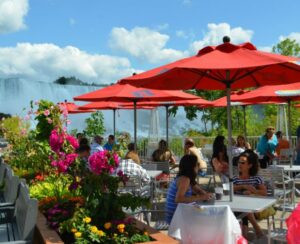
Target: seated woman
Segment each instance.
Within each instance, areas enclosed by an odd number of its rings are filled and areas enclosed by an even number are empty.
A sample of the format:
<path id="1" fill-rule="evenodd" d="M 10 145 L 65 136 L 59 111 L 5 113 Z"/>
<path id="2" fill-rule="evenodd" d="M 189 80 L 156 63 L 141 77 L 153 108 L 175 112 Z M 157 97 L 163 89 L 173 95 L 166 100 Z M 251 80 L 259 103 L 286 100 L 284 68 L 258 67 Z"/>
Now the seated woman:
<path id="1" fill-rule="evenodd" d="M 257 176 L 258 171 L 259 167 L 258 155 L 251 150 L 247 150 L 239 156 L 238 163 L 239 176 L 233 177 L 234 190 L 235 194 L 250 195 L 254 195 L 267 196 L 267 190 L 263 180 L 260 176 Z M 242 233 L 245 238 L 247 238 L 248 228 L 248 220 L 251 223 L 256 233 L 257 237 L 263 236 L 263 232 L 257 222 L 253 213 L 251 213 L 242 219 Z"/>
<path id="2" fill-rule="evenodd" d="M 126 155 L 125 154 L 125 159 L 132 159 L 135 163 L 140 164 L 140 159 L 136 151 L 135 150 L 135 144 L 133 143 L 129 143 L 127 147 L 128 149 L 128 151 Z"/>
<path id="3" fill-rule="evenodd" d="M 211 163 L 214 171 L 221 176 L 222 179 L 220 180 L 225 181 L 226 176 L 228 175 L 228 171 L 229 167 L 228 164 L 228 160 L 227 149 L 224 142 L 225 141 L 225 137 L 223 136 L 217 136 L 214 141 L 213 144 L 213 153 Z"/>
<path id="4" fill-rule="evenodd" d="M 244 150 L 251 149 L 251 145 L 247 142 L 246 141 L 245 137 L 241 135 L 240 134 L 237 138 L 236 148 L 237 147 L 244 149 Z"/>
<path id="5" fill-rule="evenodd" d="M 194 142 L 193 139 L 189 138 L 187 138 L 185 139 L 184 150 L 184 154 L 186 155 L 191 154 L 189 155 L 194 155 L 198 158 L 197 159 L 199 166 L 199 171 L 198 175 L 203 177 L 206 175 L 207 169 L 207 164 L 203 159 L 203 157 L 201 151 L 196 147 Z"/>
<path id="6" fill-rule="evenodd" d="M 196 184 L 196 179 L 199 168 L 198 167 L 197 157 L 193 155 L 186 155 L 181 158 L 179 166 L 179 171 L 177 177 L 172 182 L 169 187 L 167 196 L 166 205 L 167 214 L 166 221 L 170 224 L 178 203 L 188 203 L 203 200 L 209 200 L 212 198 L 212 194 L 202 190 L 200 186 Z"/>
<path id="7" fill-rule="evenodd" d="M 238 156 L 243 152 L 248 149 L 251 149 L 251 147 L 249 143 L 247 142 L 246 141 L 244 136 L 240 135 L 237 138 L 237 139 L 236 143 L 232 143 L 232 149 L 233 165 L 236 166 L 237 166 L 237 164 Z"/>
<path id="8" fill-rule="evenodd" d="M 166 162 L 166 161 L 172 164 L 175 164 L 175 159 L 172 153 L 168 148 L 167 143 L 165 140 L 160 140 L 158 147 L 159 148 L 155 150 L 152 155 L 152 160 L 155 162 Z"/>

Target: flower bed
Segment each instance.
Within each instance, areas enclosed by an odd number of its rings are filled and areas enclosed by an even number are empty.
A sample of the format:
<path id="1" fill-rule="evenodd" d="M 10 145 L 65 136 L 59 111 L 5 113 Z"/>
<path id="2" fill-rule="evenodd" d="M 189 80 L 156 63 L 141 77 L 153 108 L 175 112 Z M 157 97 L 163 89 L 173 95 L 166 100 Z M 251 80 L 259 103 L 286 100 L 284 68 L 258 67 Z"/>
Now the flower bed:
<path id="1" fill-rule="evenodd" d="M 98 152 L 89 157 L 88 161 L 77 154 L 78 143 L 76 139 L 68 133 L 64 125 L 68 122 L 66 111 L 58 105 L 45 101 L 31 103 L 31 108 L 27 117 L 35 116 L 37 122 L 36 129 L 29 131 L 29 126 L 19 119 L 3 122 L 1 127 L 11 145 L 8 161 L 14 169 L 22 175 L 27 175 L 27 181 L 30 186 L 30 195 L 39 200 L 39 208 L 46 218 L 39 216 L 37 238 L 43 236 L 42 232 L 47 231 L 45 239 L 56 240 L 58 235 L 48 236 L 48 228 L 39 226 L 46 223 L 51 228 L 58 233 L 65 243 L 135 243 L 152 241 L 152 235 L 156 236 L 159 232 L 154 231 L 132 219 L 128 218 L 122 210 L 124 208 L 133 210 L 149 206 L 149 199 L 128 193 L 118 193 L 119 186 L 126 183 L 128 177 L 118 170 L 120 155 L 115 151 L 106 151 Z M 34 105 L 39 106 L 34 112 Z"/>
<path id="2" fill-rule="evenodd" d="M 37 226 L 35 234 L 34 244 L 61 244 L 65 243 L 63 241 L 57 233 L 57 232 L 52 229 L 47 225 L 47 221 L 45 217 L 42 213 L 38 214 Z M 137 220 L 134 220 L 137 228 L 141 230 L 146 230 L 153 241 L 145 242 L 143 243 L 145 244 L 149 243 L 150 244 L 161 243 L 174 244 L 179 243 L 179 242 L 168 236 L 152 228 Z"/>

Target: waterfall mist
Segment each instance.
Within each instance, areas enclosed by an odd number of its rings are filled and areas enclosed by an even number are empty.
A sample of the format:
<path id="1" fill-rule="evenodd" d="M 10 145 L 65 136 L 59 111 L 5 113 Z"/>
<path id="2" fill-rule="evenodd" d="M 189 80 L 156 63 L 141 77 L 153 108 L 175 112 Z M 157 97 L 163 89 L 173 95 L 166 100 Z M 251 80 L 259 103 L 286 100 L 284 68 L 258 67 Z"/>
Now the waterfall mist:
<path id="1" fill-rule="evenodd" d="M 7 79 L 0 79 L 0 112 L 7 113 L 24 117 L 29 108 L 31 100 L 36 101 L 42 99 L 50 100 L 55 103 L 65 101 L 63 100 L 73 101 L 73 97 L 85 93 L 99 89 L 100 87 L 92 86 L 61 85 L 52 83 L 44 82 L 27 81 L 19 78 L 11 78 Z M 169 131 L 170 136 L 175 135 L 180 135 L 183 128 L 194 128 L 198 129 L 202 128 L 202 124 L 200 120 L 190 121 L 186 119 L 184 110 L 180 108 L 175 118 L 170 116 Z M 133 134 L 133 110 L 119 110 L 116 114 L 116 126 L 118 131 L 126 131 Z M 150 115 L 150 111 L 144 110 L 138 110 L 138 136 L 147 137 L 149 132 Z M 90 114 L 76 114 L 69 116 L 71 123 L 68 129 L 72 129 L 76 128 L 81 132 L 85 127 L 85 123 L 84 121 Z M 112 133 L 113 129 L 113 112 L 109 110 L 103 110 L 106 134 Z M 161 134 L 161 138 L 165 136 L 165 108 L 159 108 L 159 125 Z M 83 103 L 75 102 L 78 104 L 85 104 Z"/>

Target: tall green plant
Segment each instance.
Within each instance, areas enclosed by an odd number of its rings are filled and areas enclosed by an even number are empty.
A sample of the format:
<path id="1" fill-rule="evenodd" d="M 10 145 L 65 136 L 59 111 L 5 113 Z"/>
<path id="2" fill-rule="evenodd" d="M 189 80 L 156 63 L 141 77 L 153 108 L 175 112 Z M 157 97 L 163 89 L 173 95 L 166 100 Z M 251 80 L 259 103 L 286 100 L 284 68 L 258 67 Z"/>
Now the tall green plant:
<path id="1" fill-rule="evenodd" d="M 87 125 L 85 130 L 84 131 L 85 134 L 91 137 L 97 135 L 102 135 L 105 133 L 104 120 L 103 114 L 101 111 L 97 111 L 97 112 L 91 114 L 91 116 L 85 120 L 85 121 Z"/>

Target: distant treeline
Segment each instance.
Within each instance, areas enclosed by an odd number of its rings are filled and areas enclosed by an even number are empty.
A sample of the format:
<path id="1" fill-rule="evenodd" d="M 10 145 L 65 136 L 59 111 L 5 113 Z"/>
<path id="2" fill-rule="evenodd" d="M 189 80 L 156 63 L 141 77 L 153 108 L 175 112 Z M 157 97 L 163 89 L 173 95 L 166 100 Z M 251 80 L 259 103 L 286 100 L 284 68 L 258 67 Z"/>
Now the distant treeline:
<path id="1" fill-rule="evenodd" d="M 61 85 L 70 85 L 87 86 L 92 86 L 105 87 L 108 85 L 104 84 L 88 83 L 84 82 L 81 80 L 75 77 L 76 76 L 66 77 L 62 76 L 55 80 L 53 83 Z"/>

